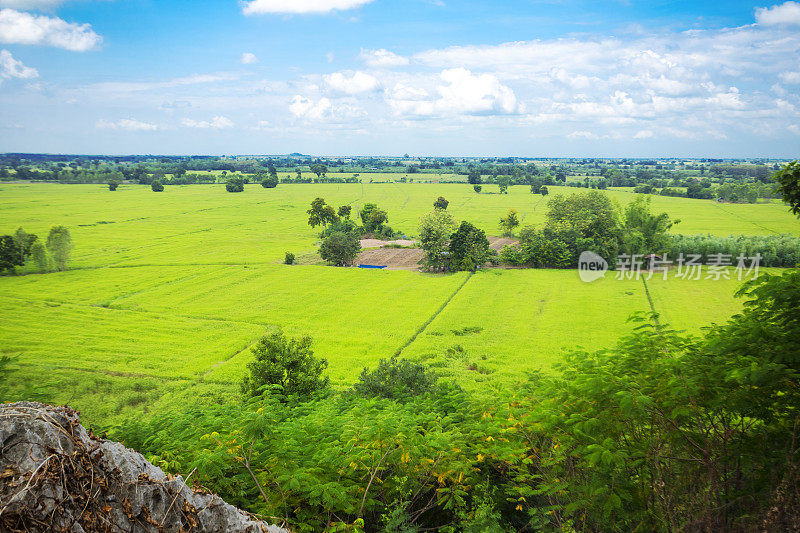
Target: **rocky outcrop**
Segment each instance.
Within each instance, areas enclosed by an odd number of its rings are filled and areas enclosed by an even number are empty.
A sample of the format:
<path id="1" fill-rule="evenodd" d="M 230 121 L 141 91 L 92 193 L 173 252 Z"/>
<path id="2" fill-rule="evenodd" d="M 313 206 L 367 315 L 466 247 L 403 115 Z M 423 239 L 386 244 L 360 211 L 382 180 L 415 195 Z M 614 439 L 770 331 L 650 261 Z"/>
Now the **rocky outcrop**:
<path id="1" fill-rule="evenodd" d="M 283 529 L 260 521 L 223 501 L 220 497 L 189 488 L 180 476 L 169 476 L 146 460 L 142 455 L 116 442 L 96 438 L 81 425 L 76 412 L 66 407 L 54 407 L 38 403 L 21 402 L 0 405 L 0 531 L 126 532 L 189 531 L 207 532 L 288 533 Z"/>

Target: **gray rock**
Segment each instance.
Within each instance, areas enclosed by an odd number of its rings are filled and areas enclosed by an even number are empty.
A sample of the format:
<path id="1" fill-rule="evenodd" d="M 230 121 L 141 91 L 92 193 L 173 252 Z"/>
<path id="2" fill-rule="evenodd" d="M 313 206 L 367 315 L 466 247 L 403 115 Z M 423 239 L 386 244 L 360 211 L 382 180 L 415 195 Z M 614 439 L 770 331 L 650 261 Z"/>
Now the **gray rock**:
<path id="1" fill-rule="evenodd" d="M 219 496 L 193 491 L 180 476 L 170 477 L 140 454 L 116 442 L 95 438 L 81 425 L 77 413 L 66 407 L 56 407 L 34 402 L 0 404 L 0 531 L 60 531 L 78 533 L 98 531 L 113 532 L 150 532 L 173 531 L 268 533 L 288 533 L 285 529 L 265 523 L 226 503 Z"/>

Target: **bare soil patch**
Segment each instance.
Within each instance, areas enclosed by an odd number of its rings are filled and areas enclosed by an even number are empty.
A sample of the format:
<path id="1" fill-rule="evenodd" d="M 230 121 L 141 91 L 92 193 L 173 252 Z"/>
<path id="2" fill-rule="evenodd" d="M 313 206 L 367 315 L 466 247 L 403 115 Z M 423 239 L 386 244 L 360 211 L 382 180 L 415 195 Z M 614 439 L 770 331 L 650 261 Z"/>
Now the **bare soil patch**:
<path id="1" fill-rule="evenodd" d="M 400 239 L 398 240 L 388 241 L 376 239 L 360 239 L 361 247 L 365 249 L 370 248 L 379 248 L 388 245 L 413 246 L 417 244 L 417 242 L 413 240 L 406 240 Z"/>
<path id="2" fill-rule="evenodd" d="M 497 250 L 501 250 L 504 246 L 509 245 L 515 245 L 519 243 L 518 239 L 510 237 L 488 237 L 491 249 Z"/>
<path id="3" fill-rule="evenodd" d="M 361 252 L 356 260 L 356 265 L 386 265 L 388 270 L 416 270 L 420 268 L 419 261 L 424 257 L 424 250 L 416 248 L 379 248 L 365 250 Z"/>

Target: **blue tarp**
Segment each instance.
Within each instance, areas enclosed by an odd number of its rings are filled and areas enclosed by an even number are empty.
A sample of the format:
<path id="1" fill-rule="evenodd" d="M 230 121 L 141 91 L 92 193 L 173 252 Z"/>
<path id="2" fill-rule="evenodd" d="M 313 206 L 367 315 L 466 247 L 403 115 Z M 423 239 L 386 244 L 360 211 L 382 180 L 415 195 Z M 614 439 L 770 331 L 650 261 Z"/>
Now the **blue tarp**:
<path id="1" fill-rule="evenodd" d="M 374 265 L 360 264 L 359 263 L 358 268 L 378 269 L 382 269 L 387 267 L 387 265 Z"/>

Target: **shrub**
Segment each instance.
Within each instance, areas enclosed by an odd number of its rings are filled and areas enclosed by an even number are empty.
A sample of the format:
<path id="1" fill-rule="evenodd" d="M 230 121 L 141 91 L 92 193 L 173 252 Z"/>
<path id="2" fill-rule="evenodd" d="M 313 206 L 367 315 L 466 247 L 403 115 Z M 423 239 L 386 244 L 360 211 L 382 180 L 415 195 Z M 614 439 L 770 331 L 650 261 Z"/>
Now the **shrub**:
<path id="1" fill-rule="evenodd" d="M 119 183 L 117 182 L 112 181 L 108 183 L 108 187 L 110 191 L 116 191 L 118 187 Z"/>
<path id="2" fill-rule="evenodd" d="M 319 359 L 315 357 L 311 348 L 313 341 L 309 336 L 287 339 L 280 330 L 262 337 L 251 350 L 256 359 L 247 365 L 249 373 L 244 377 L 241 386 L 242 393 L 249 396 L 259 396 L 268 388 L 275 389 L 279 395 L 286 397 L 291 396 L 300 399 L 306 399 L 315 393 L 327 389 L 330 379 L 322 375 L 328 364 L 326 359 Z"/>
<path id="3" fill-rule="evenodd" d="M 435 209 L 439 209 L 446 210 L 450 202 L 443 197 L 441 195 L 433 204 Z"/>
<path id="4" fill-rule="evenodd" d="M 15 266 L 22 266 L 24 263 L 20 247 L 15 241 L 14 237 L 10 235 L 0 236 L 0 272 L 7 270 L 12 273 L 15 272 Z"/>
<path id="5" fill-rule="evenodd" d="M 164 186 L 159 180 L 155 180 L 151 183 L 151 187 L 152 191 L 156 192 L 160 192 L 164 191 Z"/>
<path id="6" fill-rule="evenodd" d="M 477 228 L 468 222 L 463 221 L 458 229 L 451 237 L 449 247 L 450 270 L 459 271 L 466 270 L 473 271 L 481 267 L 486 263 L 490 256 L 489 247 L 489 243 L 484 231 Z"/>
<path id="7" fill-rule="evenodd" d="M 37 268 L 41 272 L 47 272 L 49 269 L 49 261 L 46 248 L 42 243 L 37 241 L 31 247 L 31 256 Z"/>
<path id="8" fill-rule="evenodd" d="M 482 187 L 483 186 L 475 184 L 477 185 L 473 185 L 473 188 L 476 193 L 480 193 L 482 189 Z"/>
<path id="9" fill-rule="evenodd" d="M 277 187 L 278 183 L 278 179 L 277 176 L 274 176 L 270 175 L 266 177 L 261 181 L 261 183 L 262 187 L 267 188 L 273 188 Z"/>
<path id="10" fill-rule="evenodd" d="M 239 178 L 232 178 L 226 181 L 226 191 L 233 193 L 239 192 L 243 192 L 244 188 L 244 183 L 243 179 Z"/>
<path id="11" fill-rule="evenodd" d="M 285 264 L 289 265 L 294 264 L 295 260 L 295 254 L 294 254 L 290 252 L 286 252 L 285 255 L 284 264 Z"/>
<path id="12" fill-rule="evenodd" d="M 371 371 L 368 367 L 364 368 L 357 383 L 353 386 L 354 393 L 367 398 L 382 398 L 394 400 L 406 400 L 410 397 L 435 391 L 437 375 L 425 365 L 394 356 L 389 359 L 381 359 L 376 369 Z"/>

